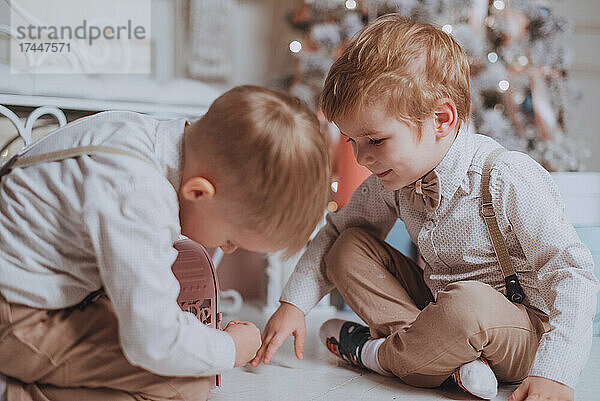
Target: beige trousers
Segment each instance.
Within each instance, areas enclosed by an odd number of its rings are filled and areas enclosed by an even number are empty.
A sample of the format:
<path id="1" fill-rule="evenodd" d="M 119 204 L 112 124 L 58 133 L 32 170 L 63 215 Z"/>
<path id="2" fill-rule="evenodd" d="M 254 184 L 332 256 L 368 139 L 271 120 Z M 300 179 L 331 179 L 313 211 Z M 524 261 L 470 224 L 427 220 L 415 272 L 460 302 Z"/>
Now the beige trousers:
<path id="1" fill-rule="evenodd" d="M 0 294 L 0 372 L 8 377 L 8 401 L 58 401 L 185 400 L 204 401 L 209 397 L 210 383 L 209 378 L 159 376 L 129 363 L 123 354 L 119 342 L 117 320 L 110 302 L 105 295 L 82 310 L 72 308 L 54 311 L 44 310 L 9 303 Z"/>
<path id="2" fill-rule="evenodd" d="M 343 231 L 325 257 L 326 273 L 355 313 L 368 324 L 374 338 L 387 337 L 377 352 L 380 364 L 408 384 L 420 387 L 436 387 L 443 383 L 457 367 L 481 357 L 486 358 L 499 381 L 516 383 L 523 380 L 527 375 L 543 333 L 549 329 L 548 317 L 538 310 L 510 302 L 505 296 L 488 285 L 477 281 L 463 281 L 450 284 L 438 294 L 435 301 L 423 278 L 422 270 L 410 259 L 363 228 L 354 227 Z"/>

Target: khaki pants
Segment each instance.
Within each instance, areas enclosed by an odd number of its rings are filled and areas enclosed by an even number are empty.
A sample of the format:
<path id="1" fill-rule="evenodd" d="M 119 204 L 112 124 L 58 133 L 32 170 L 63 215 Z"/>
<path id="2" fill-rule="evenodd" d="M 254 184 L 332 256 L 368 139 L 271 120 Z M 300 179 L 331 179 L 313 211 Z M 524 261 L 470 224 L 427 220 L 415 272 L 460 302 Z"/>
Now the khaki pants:
<path id="1" fill-rule="evenodd" d="M 381 365 L 408 384 L 420 387 L 436 387 L 443 383 L 456 368 L 481 356 L 487 359 L 499 381 L 516 383 L 523 380 L 527 375 L 543 333 L 549 329 L 548 317 L 538 310 L 510 302 L 506 297 L 486 284 L 475 281 L 463 281 L 450 284 L 438 294 L 436 302 L 424 281 L 422 270 L 411 260 L 364 229 L 355 227 L 343 231 L 325 257 L 326 274 L 335 285 L 351 308 L 368 324 L 374 338 L 387 337 L 379 349 L 378 356 Z"/>
<path id="2" fill-rule="evenodd" d="M 54 311 L 44 310 L 8 303 L 0 294 L 0 372 L 8 377 L 8 401 L 53 401 L 188 400 L 206 401 L 210 388 L 210 378 L 174 377 L 163 377 L 131 365 L 122 353 L 119 342 L 117 320 L 110 302 L 105 295 L 82 310 L 72 308 Z"/>

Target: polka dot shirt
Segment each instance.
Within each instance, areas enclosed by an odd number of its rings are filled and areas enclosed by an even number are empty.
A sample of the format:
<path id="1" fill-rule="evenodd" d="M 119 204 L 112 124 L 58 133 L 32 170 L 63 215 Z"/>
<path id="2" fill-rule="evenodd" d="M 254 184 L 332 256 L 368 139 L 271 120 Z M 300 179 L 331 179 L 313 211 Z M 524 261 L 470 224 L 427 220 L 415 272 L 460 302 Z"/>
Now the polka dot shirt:
<path id="1" fill-rule="evenodd" d="M 424 278 L 434 296 L 450 283 L 465 280 L 475 280 L 486 283 L 505 295 L 504 279 L 484 221 L 480 214 L 482 169 L 486 156 L 501 145 L 489 137 L 461 130 L 448 152 L 435 170 L 439 178 L 441 198 L 438 208 L 431 212 L 415 210 L 400 191 L 386 190 L 374 174 L 364 181 L 344 208 L 327 216 L 327 223 L 310 243 L 284 289 L 281 300 L 295 305 L 307 314 L 333 287 L 324 274 L 323 257 L 341 232 L 348 227 L 368 225 L 381 239 L 385 238 L 398 218 L 403 221 L 410 236 L 425 261 Z M 593 274 L 593 261 L 590 251 L 579 239 L 573 227 L 565 217 L 564 204 L 549 173 L 525 153 L 512 151 L 503 153 L 496 159 L 491 172 L 490 189 L 499 227 L 505 240 L 512 263 L 526 295 L 526 303 L 549 314 L 551 330 L 543 336 L 529 374 L 549 378 L 574 387 L 591 349 L 593 316 L 595 312 L 598 281 Z"/>

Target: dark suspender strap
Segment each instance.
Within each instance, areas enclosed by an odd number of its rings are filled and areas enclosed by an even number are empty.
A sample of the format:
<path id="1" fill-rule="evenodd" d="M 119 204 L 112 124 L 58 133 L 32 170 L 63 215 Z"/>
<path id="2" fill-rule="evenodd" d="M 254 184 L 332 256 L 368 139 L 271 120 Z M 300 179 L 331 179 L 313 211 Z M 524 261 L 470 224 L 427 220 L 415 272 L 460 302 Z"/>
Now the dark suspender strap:
<path id="1" fill-rule="evenodd" d="M 505 279 L 506 291 L 506 295 L 509 300 L 516 303 L 522 303 L 525 298 L 525 294 L 520 284 L 515 271 L 510 260 L 510 257 L 503 237 L 497 222 L 495 212 L 493 206 L 491 194 L 489 190 L 489 185 L 492 166 L 495 160 L 499 155 L 507 150 L 502 147 L 491 152 L 487 157 L 485 161 L 482 173 L 481 185 L 482 189 L 482 200 L 480 212 L 485 222 L 498 260 Z"/>

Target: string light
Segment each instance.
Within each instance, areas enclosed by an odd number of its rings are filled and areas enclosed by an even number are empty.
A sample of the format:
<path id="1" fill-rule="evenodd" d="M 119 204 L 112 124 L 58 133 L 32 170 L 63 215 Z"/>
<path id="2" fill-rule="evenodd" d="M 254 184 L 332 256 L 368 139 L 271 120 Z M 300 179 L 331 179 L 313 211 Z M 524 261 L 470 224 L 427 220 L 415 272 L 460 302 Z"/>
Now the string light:
<path id="1" fill-rule="evenodd" d="M 338 187 L 338 183 L 339 182 L 335 181 L 331 183 L 331 187 L 332 191 L 337 193 Z"/>
<path id="2" fill-rule="evenodd" d="M 452 26 L 449 24 L 447 24 L 443 26 L 442 29 L 445 33 L 450 34 L 452 33 Z"/>
<path id="3" fill-rule="evenodd" d="M 523 56 L 519 56 L 517 60 L 520 65 L 525 66 L 527 65 L 529 61 L 527 57 L 528 56 L 521 55 Z"/>
<path id="4" fill-rule="evenodd" d="M 345 3 L 345 7 L 349 10 L 354 10 L 356 8 L 357 4 L 355 0 L 347 0 Z"/>
<path id="5" fill-rule="evenodd" d="M 506 92 L 508 89 L 510 85 L 508 81 L 506 80 L 500 80 L 498 84 L 499 87 L 502 92 Z"/>
<path id="6" fill-rule="evenodd" d="M 505 8 L 505 4 L 504 1 L 500 0 L 495 0 L 493 3 L 494 8 L 501 11 L 502 10 Z"/>
<path id="7" fill-rule="evenodd" d="M 295 40 L 291 42 L 290 41 L 289 48 L 291 52 L 296 53 L 300 52 L 302 50 L 302 46 L 301 42 Z"/>
<path id="8" fill-rule="evenodd" d="M 498 60 L 498 54 L 495 52 L 489 52 L 487 56 L 488 59 L 490 63 L 496 63 Z"/>

